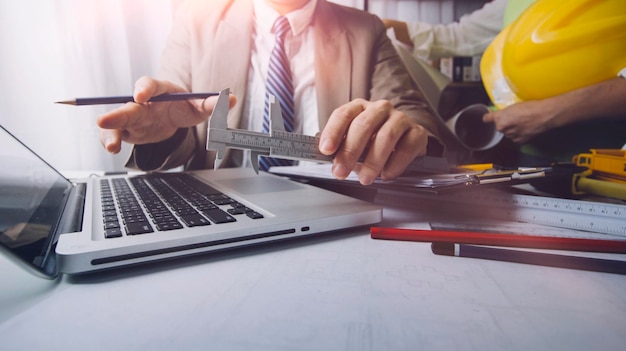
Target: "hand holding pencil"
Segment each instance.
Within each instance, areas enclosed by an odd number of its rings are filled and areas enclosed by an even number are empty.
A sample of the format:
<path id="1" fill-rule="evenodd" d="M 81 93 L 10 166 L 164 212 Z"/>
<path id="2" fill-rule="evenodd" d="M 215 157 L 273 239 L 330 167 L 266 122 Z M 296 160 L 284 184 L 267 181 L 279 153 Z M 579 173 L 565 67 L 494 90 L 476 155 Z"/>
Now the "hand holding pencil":
<path id="1" fill-rule="evenodd" d="M 136 103 L 127 103 L 98 117 L 96 122 L 100 130 L 100 139 L 102 144 L 108 152 L 116 154 L 121 150 L 122 141 L 132 144 L 140 144 L 157 143 L 175 137 L 177 131 L 197 125 L 207 120 L 212 112 L 217 100 L 213 93 L 202 95 L 191 95 L 182 88 L 170 82 L 146 77 L 142 77 L 136 82 L 133 97 L 90 98 L 86 100 L 77 99 L 72 101 L 64 101 L 63 103 L 85 104 L 118 103 L 130 100 Z M 235 98 L 231 95 L 231 107 L 235 102 Z"/>

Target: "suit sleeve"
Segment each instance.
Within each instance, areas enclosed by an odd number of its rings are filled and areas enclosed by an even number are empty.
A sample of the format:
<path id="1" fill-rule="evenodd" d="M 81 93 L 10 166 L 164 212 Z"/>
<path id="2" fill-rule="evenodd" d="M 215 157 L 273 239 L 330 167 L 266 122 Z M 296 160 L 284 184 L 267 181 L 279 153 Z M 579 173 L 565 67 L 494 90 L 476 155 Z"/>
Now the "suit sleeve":
<path id="1" fill-rule="evenodd" d="M 371 100 L 385 99 L 391 101 L 395 108 L 405 113 L 429 131 L 429 154 L 439 156 L 443 154 L 445 147 L 440 136 L 440 124 L 435 115 L 428 105 L 424 96 L 410 76 L 406 68 L 391 41 L 386 34 L 386 30 L 381 21 L 377 18 L 375 25 L 377 36 L 374 50 L 372 83 L 371 90 Z"/>
<path id="2" fill-rule="evenodd" d="M 195 127 L 179 129 L 170 139 L 157 143 L 138 145 L 134 145 L 125 167 L 139 169 L 145 171 L 157 171 L 170 169 L 182 166 L 186 167 L 193 158 L 199 147 L 204 147 L 199 144 Z M 190 91 L 191 68 L 190 63 L 190 47 L 192 18 L 188 15 L 192 13 L 190 1 L 182 4 L 176 14 L 172 28 L 167 40 L 165 50 L 162 52 L 160 70 L 157 78 L 169 81 Z"/>

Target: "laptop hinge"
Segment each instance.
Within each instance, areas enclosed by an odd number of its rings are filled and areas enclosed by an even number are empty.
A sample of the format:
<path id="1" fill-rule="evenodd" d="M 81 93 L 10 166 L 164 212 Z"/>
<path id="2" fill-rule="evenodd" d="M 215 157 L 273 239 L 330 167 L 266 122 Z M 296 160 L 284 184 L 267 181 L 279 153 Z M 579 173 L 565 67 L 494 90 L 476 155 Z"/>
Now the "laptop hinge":
<path id="1" fill-rule="evenodd" d="M 86 183 L 77 183 L 71 190 L 65 207 L 56 231 L 57 234 L 69 233 L 82 231 L 82 225 L 84 214 L 86 187 L 87 189 Z"/>

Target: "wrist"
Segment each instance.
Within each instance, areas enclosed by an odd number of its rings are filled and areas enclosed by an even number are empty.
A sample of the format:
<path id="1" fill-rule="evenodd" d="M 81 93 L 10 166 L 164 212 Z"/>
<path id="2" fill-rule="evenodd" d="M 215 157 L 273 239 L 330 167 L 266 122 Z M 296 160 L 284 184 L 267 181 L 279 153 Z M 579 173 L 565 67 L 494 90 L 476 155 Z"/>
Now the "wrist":
<path id="1" fill-rule="evenodd" d="M 163 168 L 165 162 L 174 150 L 178 149 L 186 137 L 189 131 L 187 128 L 179 128 L 171 137 L 159 142 L 139 145 L 135 145 L 133 149 L 132 159 L 137 168 L 147 171 L 159 170 Z"/>

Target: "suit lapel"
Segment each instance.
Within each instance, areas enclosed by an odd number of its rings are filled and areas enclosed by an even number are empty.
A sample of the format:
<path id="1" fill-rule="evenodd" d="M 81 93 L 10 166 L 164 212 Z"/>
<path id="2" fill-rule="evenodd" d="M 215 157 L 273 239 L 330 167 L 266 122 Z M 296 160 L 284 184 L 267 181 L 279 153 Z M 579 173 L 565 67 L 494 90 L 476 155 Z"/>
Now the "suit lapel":
<path id="1" fill-rule="evenodd" d="M 217 86 L 230 89 L 237 97 L 237 104 L 230 112 L 228 118 L 228 127 L 237 128 L 241 119 L 243 108 L 243 104 L 247 87 L 249 66 L 250 64 L 253 12 L 252 0 L 238 0 L 231 3 L 231 7 L 226 13 L 216 35 L 214 48 L 219 48 L 219 52 L 214 53 L 214 65 L 212 69 L 213 78 Z"/>
<path id="2" fill-rule="evenodd" d="M 245 95 L 247 90 L 248 74 L 250 62 L 253 19 L 253 9 L 252 0 L 232 0 L 217 31 L 215 38 L 215 48 L 219 48 L 219 52 L 214 53 L 213 65 L 211 69 L 211 78 L 217 87 L 224 88 L 230 88 L 231 93 L 234 93 L 237 98 L 237 103 L 229 112 L 227 122 L 228 128 L 239 128 L 244 106 Z M 227 149 L 221 167 L 236 167 L 241 166 L 242 160 L 241 150 Z"/>
<path id="3" fill-rule="evenodd" d="M 315 71 L 316 76 L 315 80 L 320 128 L 321 131 L 335 108 L 351 100 L 352 62 L 352 52 L 350 42 L 346 33 L 341 26 L 336 14 L 325 0 L 319 0 L 317 6 L 315 17 L 313 21 L 315 42 Z"/>

